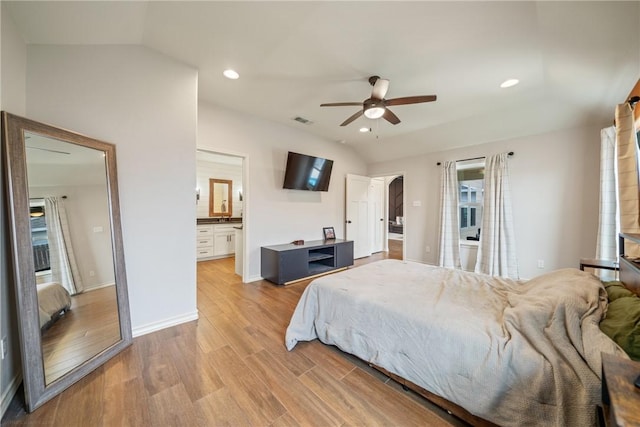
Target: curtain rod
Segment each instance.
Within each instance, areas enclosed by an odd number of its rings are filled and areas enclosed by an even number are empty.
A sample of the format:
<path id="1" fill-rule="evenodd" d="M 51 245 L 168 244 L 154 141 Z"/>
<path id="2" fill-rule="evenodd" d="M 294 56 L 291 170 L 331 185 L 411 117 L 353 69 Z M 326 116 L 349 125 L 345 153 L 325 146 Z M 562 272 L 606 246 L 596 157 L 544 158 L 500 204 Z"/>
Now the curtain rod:
<path id="1" fill-rule="evenodd" d="M 48 197 L 46 196 L 42 197 L 29 198 L 29 200 L 44 200 L 45 197 Z M 67 199 L 67 196 L 65 195 L 61 196 L 59 196 L 63 199 Z"/>
<path id="2" fill-rule="evenodd" d="M 456 160 L 456 162 L 468 161 L 472 160 L 476 160 L 485 159 L 486 157 L 487 156 L 483 156 L 479 157 L 471 158 Z M 511 151 L 506 154 L 509 156 L 513 156 L 515 152 Z M 439 166 L 443 163 L 440 162 L 437 162 L 437 166 Z M 640 101 L 640 98 L 639 99 Z"/>

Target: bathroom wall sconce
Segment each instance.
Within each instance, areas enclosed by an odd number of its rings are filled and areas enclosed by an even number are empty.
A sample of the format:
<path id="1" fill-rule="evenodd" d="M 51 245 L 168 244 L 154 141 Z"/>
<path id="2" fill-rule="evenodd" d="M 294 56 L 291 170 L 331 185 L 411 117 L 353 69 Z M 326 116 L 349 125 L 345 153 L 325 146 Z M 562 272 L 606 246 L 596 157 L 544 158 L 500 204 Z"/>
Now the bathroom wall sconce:
<path id="1" fill-rule="evenodd" d="M 243 194 L 242 190 L 239 190 L 238 193 L 239 197 L 239 201 L 243 201 Z"/>
<path id="2" fill-rule="evenodd" d="M 196 203 L 197 205 L 200 199 L 200 188 L 196 188 Z"/>

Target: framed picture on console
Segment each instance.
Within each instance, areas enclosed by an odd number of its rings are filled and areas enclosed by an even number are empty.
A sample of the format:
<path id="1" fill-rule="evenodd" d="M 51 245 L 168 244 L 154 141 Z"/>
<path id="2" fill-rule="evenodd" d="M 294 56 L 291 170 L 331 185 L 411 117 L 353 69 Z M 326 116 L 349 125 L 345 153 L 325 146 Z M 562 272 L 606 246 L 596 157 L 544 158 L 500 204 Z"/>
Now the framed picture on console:
<path id="1" fill-rule="evenodd" d="M 335 239 L 335 232 L 333 227 L 324 227 L 323 230 L 324 240 L 331 240 Z"/>

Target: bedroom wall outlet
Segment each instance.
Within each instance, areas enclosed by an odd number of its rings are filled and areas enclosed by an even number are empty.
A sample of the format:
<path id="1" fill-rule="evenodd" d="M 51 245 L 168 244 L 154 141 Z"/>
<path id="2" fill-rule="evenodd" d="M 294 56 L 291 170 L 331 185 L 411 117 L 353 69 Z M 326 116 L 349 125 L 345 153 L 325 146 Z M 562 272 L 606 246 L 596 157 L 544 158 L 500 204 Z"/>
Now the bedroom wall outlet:
<path id="1" fill-rule="evenodd" d="M 5 335 L 0 342 L 0 348 L 1 358 L 3 361 L 6 357 L 8 352 L 7 338 Z"/>
<path id="2" fill-rule="evenodd" d="M 431 251 L 431 250 L 430 246 L 426 246 L 425 251 L 427 252 L 425 253 L 430 253 Z"/>
<path id="3" fill-rule="evenodd" d="M 95 277 L 95 272 L 96 271 L 93 270 L 89 271 L 89 276 L 93 277 L 94 275 Z"/>
<path id="4" fill-rule="evenodd" d="M 544 267 L 544 260 L 538 260 L 537 262 L 537 266 L 539 269 L 543 269 Z"/>

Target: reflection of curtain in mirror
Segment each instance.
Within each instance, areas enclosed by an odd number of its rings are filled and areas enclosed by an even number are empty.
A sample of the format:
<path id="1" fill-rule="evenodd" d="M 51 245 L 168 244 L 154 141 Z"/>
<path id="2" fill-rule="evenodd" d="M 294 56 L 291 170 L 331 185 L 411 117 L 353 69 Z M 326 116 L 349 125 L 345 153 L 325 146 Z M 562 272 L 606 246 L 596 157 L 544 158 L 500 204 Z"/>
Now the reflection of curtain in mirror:
<path id="1" fill-rule="evenodd" d="M 72 247 L 68 222 L 65 208 L 63 202 L 55 197 L 45 197 L 45 210 L 47 218 L 47 235 L 49 246 L 52 281 L 59 283 L 72 295 L 83 292 L 83 287 L 79 272 Z"/>

